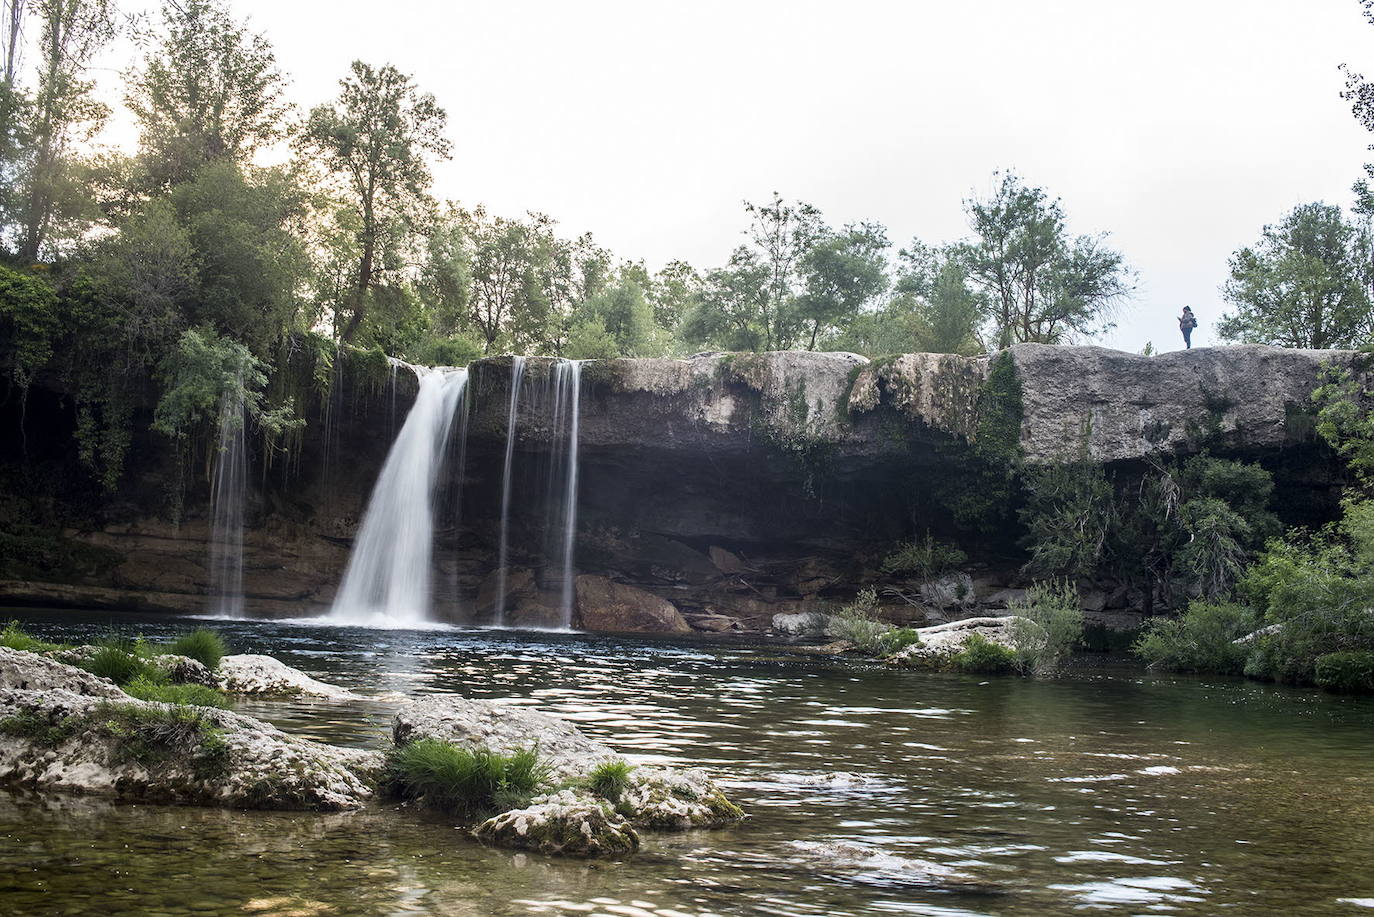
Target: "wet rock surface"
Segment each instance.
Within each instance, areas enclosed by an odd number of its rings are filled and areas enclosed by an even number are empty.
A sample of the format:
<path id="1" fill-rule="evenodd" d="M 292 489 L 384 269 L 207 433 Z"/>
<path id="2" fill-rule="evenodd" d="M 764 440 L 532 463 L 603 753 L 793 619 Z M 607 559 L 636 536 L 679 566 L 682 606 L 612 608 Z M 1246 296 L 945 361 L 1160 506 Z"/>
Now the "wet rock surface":
<path id="1" fill-rule="evenodd" d="M 577 613 L 582 629 L 595 632 L 620 633 L 690 633 L 692 628 L 671 602 L 639 588 L 615 582 L 603 576 L 583 575 L 576 578 Z"/>
<path id="2" fill-rule="evenodd" d="M 548 855 L 592 857 L 629 855 L 639 849 L 640 839 L 634 828 L 605 801 L 586 794 L 566 790 L 550 795 L 538 797 L 527 807 L 502 813 L 485 821 L 472 832 L 483 843 L 513 849 L 528 850 Z"/>

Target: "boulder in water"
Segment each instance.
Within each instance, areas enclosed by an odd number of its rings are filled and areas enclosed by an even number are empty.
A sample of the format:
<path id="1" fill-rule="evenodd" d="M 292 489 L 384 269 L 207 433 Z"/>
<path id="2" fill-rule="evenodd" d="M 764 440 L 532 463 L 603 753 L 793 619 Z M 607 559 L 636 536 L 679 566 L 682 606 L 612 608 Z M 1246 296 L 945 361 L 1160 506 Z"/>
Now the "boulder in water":
<path id="1" fill-rule="evenodd" d="M 649 592 L 599 576 L 581 575 L 576 578 L 576 603 L 582 629 L 595 632 L 628 633 L 690 633 L 692 629 L 673 604 Z"/>
<path id="2" fill-rule="evenodd" d="M 527 807 L 502 813 L 485 821 L 472 832 L 482 842 L 496 846 L 533 851 L 545 854 L 586 857 L 626 855 L 637 851 L 640 843 L 638 834 L 607 802 L 582 793 L 564 790 L 555 794 L 537 798 Z"/>
<path id="3" fill-rule="evenodd" d="M 224 656 L 216 670 L 217 686 L 228 693 L 246 695 L 306 695 L 338 700 L 358 699 L 359 695 L 340 687 L 319 681 L 269 656 L 250 654 Z"/>
<path id="4" fill-rule="evenodd" d="M 617 758 L 610 748 L 589 738 L 568 722 L 532 709 L 488 700 L 479 700 L 447 695 L 437 695 L 419 699 L 398 711 L 393 720 L 393 739 L 398 746 L 422 739 L 435 739 L 471 749 L 482 747 L 507 755 L 522 749 L 537 747 L 541 758 L 551 766 L 555 778 L 569 779 L 587 774 L 598 765 Z"/>
<path id="5" fill-rule="evenodd" d="M 0 783 L 37 789 L 105 795 L 128 801 L 274 809 L 345 810 L 359 807 L 370 798 L 382 761 L 379 753 L 341 749 L 284 734 L 267 723 L 224 710 L 87 696 L 60 689 L 37 691 L 0 689 Z"/>
<path id="6" fill-rule="evenodd" d="M 744 818 L 744 812 L 728 799 L 704 771 L 696 768 L 684 770 L 641 765 L 630 772 L 628 783 L 621 795 L 616 809 L 627 816 L 632 823 L 652 830 L 669 831 L 718 826 Z"/>
<path id="7" fill-rule="evenodd" d="M 1013 622 L 1026 619 L 1010 615 L 998 617 L 975 617 L 917 629 L 920 643 L 907 646 L 888 660 L 891 664 L 900 665 L 927 666 L 940 664 L 962 649 L 966 641 L 974 634 L 978 634 L 990 642 L 1009 648 L 1016 649 L 1011 637 Z"/>
<path id="8" fill-rule="evenodd" d="M 820 612 L 806 612 L 775 614 L 772 619 L 772 626 L 775 631 L 790 636 L 826 636 L 830 634 L 833 616 Z"/>

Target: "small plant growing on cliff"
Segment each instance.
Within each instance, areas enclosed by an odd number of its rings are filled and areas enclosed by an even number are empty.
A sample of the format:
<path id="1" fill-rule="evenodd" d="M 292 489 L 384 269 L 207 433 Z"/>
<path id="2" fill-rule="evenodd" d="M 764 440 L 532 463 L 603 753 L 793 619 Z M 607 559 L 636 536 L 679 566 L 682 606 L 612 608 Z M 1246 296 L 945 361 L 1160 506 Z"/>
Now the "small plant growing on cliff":
<path id="1" fill-rule="evenodd" d="M 1048 674 L 1053 672 L 1081 641 L 1083 632 L 1083 615 L 1076 587 L 1066 580 L 1034 584 L 1023 599 L 1011 602 L 1007 612 L 1016 617 L 1010 628 L 1010 636 L 1016 656 L 1016 668 L 1024 674 Z"/>
<path id="2" fill-rule="evenodd" d="M 519 750 L 508 756 L 483 747 L 471 749 L 434 739 L 423 739 L 394 749 L 388 754 L 385 785 L 391 795 L 404 799 L 421 801 L 426 805 L 470 819 L 489 813 L 521 807 L 548 781 L 550 768 L 540 757 L 536 747 Z"/>
<path id="3" fill-rule="evenodd" d="M 883 560 L 882 570 L 888 574 L 914 573 L 924 580 L 930 580 L 956 569 L 968 561 L 967 554 L 956 546 L 937 540 L 928 531 L 923 539 L 903 543 Z"/>
<path id="4" fill-rule="evenodd" d="M 217 632 L 206 628 L 198 628 L 179 637 L 169 645 L 168 652 L 194 659 L 213 671 L 227 653 L 226 643 Z"/>
<path id="5" fill-rule="evenodd" d="M 588 786 L 594 794 L 617 803 L 628 785 L 630 776 L 635 766 L 618 759 L 601 763 L 588 774 Z"/>

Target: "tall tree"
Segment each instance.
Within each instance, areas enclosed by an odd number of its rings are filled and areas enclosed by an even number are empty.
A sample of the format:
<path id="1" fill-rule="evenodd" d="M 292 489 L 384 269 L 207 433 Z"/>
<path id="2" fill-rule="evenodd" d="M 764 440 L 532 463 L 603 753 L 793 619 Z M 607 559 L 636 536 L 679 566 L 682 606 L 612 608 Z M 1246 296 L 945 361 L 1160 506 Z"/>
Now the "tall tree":
<path id="1" fill-rule="evenodd" d="M 116 33 L 115 9 L 111 0 L 36 0 L 33 10 L 40 24 L 38 82 L 29 107 L 25 149 L 19 174 L 19 192 L 13 204 L 19 233 L 18 256 L 25 261 L 39 260 L 55 224 L 80 213 L 88 197 L 70 155 L 72 146 L 95 136 L 108 114 L 108 108 L 94 97 L 94 82 L 85 77 L 97 54 L 109 43 Z"/>
<path id="2" fill-rule="evenodd" d="M 1227 301 L 1236 308 L 1218 324 L 1219 335 L 1228 340 L 1316 349 L 1353 347 L 1365 342 L 1374 327 L 1369 294 L 1369 239 L 1362 230 L 1345 219 L 1339 207 L 1312 202 L 1295 208 L 1277 225 L 1265 226 L 1259 244 L 1236 251 L 1230 262 L 1231 276 L 1222 290 Z"/>
<path id="3" fill-rule="evenodd" d="M 799 272 L 802 279 L 802 287 L 790 310 L 790 317 L 804 337 L 806 350 L 815 350 L 819 342 L 842 329 L 863 309 L 887 289 L 886 253 L 889 246 L 885 228 L 881 224 L 865 222 L 847 226 L 840 232 L 821 230 L 803 255 Z"/>
<path id="4" fill-rule="evenodd" d="M 358 257 L 348 306 L 351 313 L 342 333 L 343 340 L 352 342 L 364 318 L 377 278 L 379 253 L 388 241 L 412 233 L 429 210 L 430 157 L 448 158 L 450 145 L 444 134 L 448 116 L 430 94 L 420 92 L 409 77 L 390 65 L 377 68 L 355 60 L 335 102 L 312 109 L 298 143 L 304 154 L 318 156 L 324 167 L 339 180 L 356 218 Z"/>
<path id="5" fill-rule="evenodd" d="M 287 107 L 282 98 L 285 81 L 268 40 L 231 16 L 226 0 L 163 0 L 162 29 L 140 72 L 130 75 L 127 102 L 139 122 L 146 169 L 155 189 L 188 180 L 205 164 L 224 160 L 245 164 L 258 149 L 282 138 Z"/>
<path id="6" fill-rule="evenodd" d="M 975 354 L 986 350 L 978 332 L 985 316 L 984 301 L 969 286 L 965 267 L 957 254 L 959 249 L 935 248 L 916 242 L 899 253 L 900 268 L 896 285 L 897 299 L 911 298 L 912 306 L 914 347 L 922 352 Z"/>
<path id="7" fill-rule="evenodd" d="M 976 238 L 956 249 L 971 283 L 990 299 L 994 338 L 1000 347 L 1020 342 L 1056 343 L 1110 329 L 1112 308 L 1131 291 L 1132 276 L 1120 254 L 1106 247 L 1104 235 L 1071 237 L 1067 232 L 1063 210 L 1058 200 L 1050 200 L 1043 189 L 1025 186 L 1014 173 L 1006 173 L 991 198 L 965 200 L 965 209 Z"/>

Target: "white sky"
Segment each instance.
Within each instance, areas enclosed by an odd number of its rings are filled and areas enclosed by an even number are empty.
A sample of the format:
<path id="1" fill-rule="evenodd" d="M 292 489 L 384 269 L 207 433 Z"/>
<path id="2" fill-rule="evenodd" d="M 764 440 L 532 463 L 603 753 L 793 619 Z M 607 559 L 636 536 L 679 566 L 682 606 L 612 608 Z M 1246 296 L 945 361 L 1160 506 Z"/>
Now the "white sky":
<path id="1" fill-rule="evenodd" d="M 992 189 L 991 172 L 1008 167 L 1063 198 L 1073 231 L 1105 231 L 1139 273 L 1138 293 L 1105 343 L 1127 349 L 1180 346 L 1174 314 L 1190 303 L 1202 321 L 1195 343 L 1210 342 L 1228 256 L 1296 204 L 1318 199 L 1347 205 L 1371 141 L 1340 98 L 1342 61 L 1374 74 L 1374 27 L 1363 21 L 1357 0 L 991 0 L 651 2 L 506 0 L 498 2 L 235 0 L 233 8 L 273 41 L 296 102 L 307 107 L 332 97 L 351 59 L 396 64 L 448 110 L 455 157 L 437 168 L 436 193 L 506 216 L 536 209 L 554 216 L 568 235 L 589 231 L 620 257 L 646 260 L 652 269 L 676 257 L 703 268 L 723 263 L 744 229 L 743 199 L 762 200 L 774 190 L 816 204 L 833 224 L 868 218 L 885 223 L 894 242 L 951 240 L 967 233 L 960 200 Z"/>

